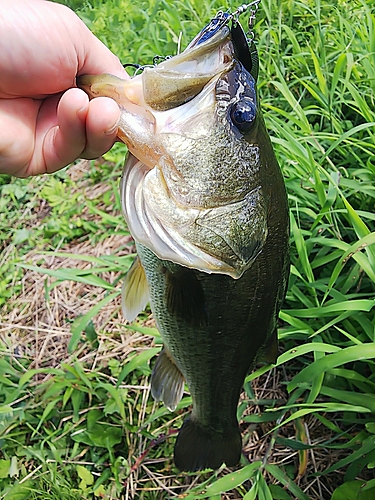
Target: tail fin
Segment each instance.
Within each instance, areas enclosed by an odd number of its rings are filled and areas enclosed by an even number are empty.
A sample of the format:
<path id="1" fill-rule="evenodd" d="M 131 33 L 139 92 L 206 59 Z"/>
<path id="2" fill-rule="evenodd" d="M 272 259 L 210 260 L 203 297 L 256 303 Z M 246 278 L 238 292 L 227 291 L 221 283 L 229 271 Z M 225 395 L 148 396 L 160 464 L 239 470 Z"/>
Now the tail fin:
<path id="1" fill-rule="evenodd" d="M 241 453 L 242 443 L 240 432 L 238 426 L 228 429 L 224 432 L 218 432 L 205 428 L 190 417 L 184 423 L 177 438 L 174 451 L 174 459 L 176 467 L 181 471 L 193 472 L 208 468 L 217 469 L 224 463 L 228 466 L 234 466 L 239 462 Z"/>

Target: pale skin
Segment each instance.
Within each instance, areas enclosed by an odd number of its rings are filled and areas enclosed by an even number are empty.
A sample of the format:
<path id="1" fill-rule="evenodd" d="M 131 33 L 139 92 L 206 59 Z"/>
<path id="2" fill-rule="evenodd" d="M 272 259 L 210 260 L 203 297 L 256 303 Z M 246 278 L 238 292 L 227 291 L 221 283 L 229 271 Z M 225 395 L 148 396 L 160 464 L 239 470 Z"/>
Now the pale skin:
<path id="1" fill-rule="evenodd" d="M 0 173 L 23 177 L 54 172 L 66 166 L 78 158 L 93 159 L 103 154 L 111 148 L 116 139 L 120 110 L 114 100 L 106 97 L 99 97 L 91 101 L 83 90 L 77 88 L 75 82 L 77 75 L 110 73 L 122 78 L 129 78 L 118 59 L 93 35 L 76 14 L 65 6 L 42 0 L 0 0 Z"/>

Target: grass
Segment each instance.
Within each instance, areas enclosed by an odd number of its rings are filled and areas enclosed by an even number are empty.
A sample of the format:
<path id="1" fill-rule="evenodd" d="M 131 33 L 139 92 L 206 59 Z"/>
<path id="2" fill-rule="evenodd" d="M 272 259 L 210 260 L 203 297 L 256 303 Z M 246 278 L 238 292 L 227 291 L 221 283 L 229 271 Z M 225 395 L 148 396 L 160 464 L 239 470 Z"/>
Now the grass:
<path id="1" fill-rule="evenodd" d="M 123 325 L 119 298 L 121 279 L 131 262 L 134 249 L 120 212 L 118 185 L 125 148 L 119 145 L 97 162 L 81 162 L 53 176 L 22 180 L 0 177 L 0 453 L 0 499 L 144 498 L 229 499 L 374 499 L 375 490 L 375 299 L 375 15 L 371 0 L 338 1 L 335 5 L 317 0 L 262 0 L 255 29 L 260 57 L 259 89 L 265 117 L 287 185 L 291 215 L 291 275 L 286 300 L 280 316 L 280 355 L 276 367 L 262 366 L 248 376 L 238 410 L 244 439 L 244 456 L 237 470 L 224 469 L 215 473 L 179 474 L 172 464 L 173 430 L 180 426 L 191 402 L 187 393 L 173 415 L 149 397 L 150 362 L 162 343 L 148 310 L 132 325 Z M 220 7 L 234 9 L 238 4 L 203 0 L 132 2 L 125 0 L 66 1 L 123 62 L 150 63 L 154 55 L 174 54 L 181 36 L 182 49 Z"/>

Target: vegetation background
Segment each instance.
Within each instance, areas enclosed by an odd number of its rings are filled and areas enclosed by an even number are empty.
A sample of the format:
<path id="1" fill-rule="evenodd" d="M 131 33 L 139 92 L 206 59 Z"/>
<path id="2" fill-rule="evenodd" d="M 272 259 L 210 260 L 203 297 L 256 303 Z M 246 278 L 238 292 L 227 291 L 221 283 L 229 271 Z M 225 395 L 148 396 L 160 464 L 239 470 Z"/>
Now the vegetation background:
<path id="1" fill-rule="evenodd" d="M 375 20 L 373 0 L 262 0 L 254 29 L 260 58 L 259 90 L 265 117 L 287 185 L 291 215 L 291 276 L 286 300 L 279 320 L 280 355 L 276 366 L 261 366 L 247 378 L 238 411 L 244 440 L 242 464 L 236 469 L 182 475 L 174 468 L 172 457 L 174 430 L 180 426 L 191 404 L 188 392 L 173 415 L 149 397 L 150 362 L 162 345 L 148 310 L 131 325 L 124 324 L 120 309 L 121 279 L 132 261 L 134 248 L 120 212 L 118 185 L 126 147 L 117 144 L 105 157 L 93 162 L 81 161 L 56 175 L 24 180 L 0 176 L 0 499 L 120 499 L 201 498 L 374 500 L 375 496 L 375 297 Z M 182 49 L 219 9 L 235 10 L 239 2 L 219 0 L 65 0 L 97 36 L 124 62 L 152 63 L 154 55 L 174 55 L 180 43 Z"/>

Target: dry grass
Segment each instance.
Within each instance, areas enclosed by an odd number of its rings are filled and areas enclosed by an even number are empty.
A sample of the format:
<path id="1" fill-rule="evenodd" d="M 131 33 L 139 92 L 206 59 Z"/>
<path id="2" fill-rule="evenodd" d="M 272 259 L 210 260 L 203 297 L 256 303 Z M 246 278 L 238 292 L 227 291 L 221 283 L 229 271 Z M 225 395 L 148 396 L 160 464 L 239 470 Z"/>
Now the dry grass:
<path id="1" fill-rule="evenodd" d="M 25 270 L 21 281 L 22 291 L 5 306 L 0 317 L 0 334 L 14 354 L 29 356 L 33 358 L 33 368 L 44 366 L 54 366 L 69 359 L 66 348 L 71 334 L 70 327 L 75 318 L 88 312 L 93 305 L 104 297 L 105 291 L 97 287 L 71 281 L 65 281 L 53 288 L 46 297 L 46 288 L 53 283 L 54 279 L 32 270 Z M 93 245 L 88 241 L 73 242 L 55 250 L 62 250 L 67 254 L 98 257 L 105 255 L 126 255 L 135 249 L 129 244 L 131 238 L 113 234 L 101 242 Z M 91 265 L 87 262 L 74 259 L 68 256 L 43 255 L 40 251 L 30 251 L 22 260 L 29 265 L 40 265 L 48 269 L 88 269 Z M 102 182 L 91 187 L 85 177 L 90 167 L 88 160 L 83 160 L 69 169 L 69 176 L 76 182 L 77 190 L 84 191 L 87 199 L 95 199 L 103 195 L 109 188 L 108 184 Z M 120 298 L 102 309 L 94 319 L 98 331 L 106 331 L 109 337 L 114 337 L 123 330 L 119 325 Z M 48 216 L 49 211 L 48 202 L 41 200 L 29 223 L 33 223 L 34 227 L 42 223 L 43 219 Z M 102 277 L 112 283 L 116 276 L 112 273 L 108 273 Z M 87 217 L 87 213 L 82 213 L 82 217 Z M 120 291 L 121 284 L 117 287 Z M 90 215 L 91 220 L 95 217 Z"/>

